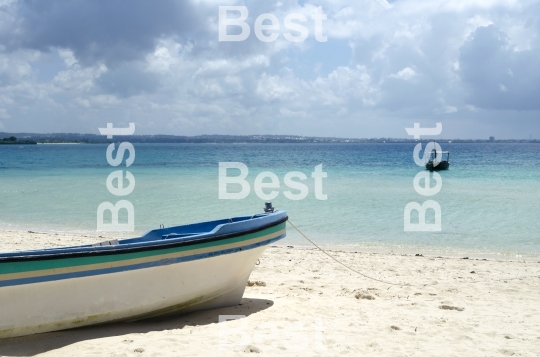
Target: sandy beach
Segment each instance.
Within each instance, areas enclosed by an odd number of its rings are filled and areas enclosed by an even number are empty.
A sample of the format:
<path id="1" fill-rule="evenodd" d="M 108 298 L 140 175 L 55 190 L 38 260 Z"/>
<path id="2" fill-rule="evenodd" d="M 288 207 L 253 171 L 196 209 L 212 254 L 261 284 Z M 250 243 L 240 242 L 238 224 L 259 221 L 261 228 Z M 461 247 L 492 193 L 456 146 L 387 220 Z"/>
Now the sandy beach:
<path id="1" fill-rule="evenodd" d="M 540 266 L 539 262 L 505 261 L 381 253 L 331 251 L 333 256 L 359 272 L 390 283 L 410 286 L 393 285 L 366 278 L 340 265 L 318 250 L 302 247 L 274 246 L 268 248 L 253 271 L 241 305 L 155 320 L 113 324 L 0 340 L 0 356 L 244 356 L 251 353 L 263 355 L 360 356 L 540 356 Z M 0 231 L 0 250 L 5 251 L 69 245 L 102 241 L 103 237 Z"/>

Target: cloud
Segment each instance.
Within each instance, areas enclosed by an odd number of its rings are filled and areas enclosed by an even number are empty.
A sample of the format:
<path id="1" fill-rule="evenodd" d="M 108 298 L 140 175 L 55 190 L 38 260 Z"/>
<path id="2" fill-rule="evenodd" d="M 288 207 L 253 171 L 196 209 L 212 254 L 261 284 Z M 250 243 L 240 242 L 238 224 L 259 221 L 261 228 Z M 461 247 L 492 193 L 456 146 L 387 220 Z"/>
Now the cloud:
<path id="1" fill-rule="evenodd" d="M 394 74 L 392 74 L 388 77 L 393 78 L 405 80 L 409 80 L 416 76 L 417 74 L 412 68 L 408 67 L 407 67 Z"/>
<path id="2" fill-rule="evenodd" d="M 323 0 L 319 1 L 275 0 L 260 2 L 231 1 L 227 4 L 246 5 L 250 14 L 247 22 L 253 31 L 245 42 L 218 42 L 218 7 L 224 3 L 215 0 L 111 1 L 78 0 L 66 1 L 0 0 L 0 101 L 5 129 L 12 131 L 75 131 L 93 132 L 105 122 L 136 121 L 139 133 L 199 134 L 217 132 L 231 134 L 269 133 L 348 136 L 404 136 L 403 127 L 413 122 L 445 120 L 445 136 L 478 136 L 497 120 L 499 131 L 491 134 L 501 138 L 538 128 L 538 109 L 540 38 L 540 0 L 459 0 L 453 1 L 385 0 Z M 253 33 L 255 18 L 263 13 L 273 13 L 281 23 L 281 34 L 275 42 L 263 43 Z M 303 44 L 285 41 L 284 17 L 293 12 L 304 14 L 309 35 Z M 322 31 L 329 41 L 322 43 L 315 41 L 311 15 L 319 5 L 328 16 Z"/>
<path id="3" fill-rule="evenodd" d="M 142 0 L 133 0 L 128 2 L 117 0 L 102 1 L 84 0 L 66 0 L 54 1 L 22 0 L 12 3 L 10 11 L 16 19 L 10 31 L 4 31 L 0 36 L 8 49 L 12 50 L 24 48 L 47 51 L 51 48 L 63 48 L 70 49 L 81 64 L 88 65 L 101 61 L 108 65 L 115 65 L 122 62 L 137 59 L 154 49 L 157 40 L 163 36 L 195 34 L 199 31 L 204 31 L 204 23 L 190 1 L 161 0 L 156 2 L 150 2 Z"/>
<path id="4" fill-rule="evenodd" d="M 434 113 L 437 114 L 447 114 L 454 113 L 458 111 L 458 108 L 454 106 L 445 106 L 438 108 L 434 109 Z"/>
<path id="5" fill-rule="evenodd" d="M 517 50 L 516 46 L 512 44 L 507 33 L 494 25 L 478 27 L 460 49 L 460 75 L 467 90 L 466 103 L 480 108 L 506 110 L 540 110 L 540 102 L 537 95 L 540 91 L 540 66 L 538 60 L 533 60 L 540 58 L 540 47 L 535 46 L 527 50 Z"/>
<path id="6" fill-rule="evenodd" d="M 3 119 L 10 119 L 10 116 L 5 109 L 1 108 L 0 109 L 0 118 Z"/>
<path id="7" fill-rule="evenodd" d="M 96 83 L 102 93 L 114 94 L 124 98 L 145 93 L 151 93 L 155 91 L 159 88 L 159 79 L 154 75 L 151 72 L 145 71 L 141 64 L 137 63 L 122 64 L 120 67 L 113 71 L 108 71 L 102 74 L 97 78 Z"/>

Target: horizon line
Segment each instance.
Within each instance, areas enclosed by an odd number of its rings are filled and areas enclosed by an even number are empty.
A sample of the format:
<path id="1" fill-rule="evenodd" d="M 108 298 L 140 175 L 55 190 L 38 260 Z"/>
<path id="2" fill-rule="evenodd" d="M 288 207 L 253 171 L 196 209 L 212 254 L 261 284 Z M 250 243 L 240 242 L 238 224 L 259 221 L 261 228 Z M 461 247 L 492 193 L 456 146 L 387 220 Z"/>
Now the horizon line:
<path id="1" fill-rule="evenodd" d="M 418 142 L 426 140 L 430 141 L 434 140 L 445 141 L 536 141 L 539 139 L 529 138 L 497 139 L 492 136 L 485 138 L 470 138 L 466 139 L 462 138 L 434 138 L 428 135 L 423 139 L 419 139 L 399 137 L 373 137 L 369 138 L 328 136 L 309 136 L 293 134 L 209 134 L 187 135 L 163 134 L 133 134 L 129 137 L 156 137 L 181 138 L 221 137 L 231 137 L 252 138 L 254 137 L 269 138 L 273 137 L 278 138 L 303 138 L 307 139 L 336 140 L 344 141 L 347 140 L 383 140 L 405 141 Z M 13 136 L 19 135 L 34 136 L 53 136 L 57 135 L 62 136 L 69 135 L 103 137 L 103 141 L 111 141 L 104 136 L 105 135 L 90 133 L 64 132 L 48 133 L 15 132 L 0 132 L 0 136 L 4 135 Z M 119 137 L 128 137 L 125 135 L 116 135 Z"/>

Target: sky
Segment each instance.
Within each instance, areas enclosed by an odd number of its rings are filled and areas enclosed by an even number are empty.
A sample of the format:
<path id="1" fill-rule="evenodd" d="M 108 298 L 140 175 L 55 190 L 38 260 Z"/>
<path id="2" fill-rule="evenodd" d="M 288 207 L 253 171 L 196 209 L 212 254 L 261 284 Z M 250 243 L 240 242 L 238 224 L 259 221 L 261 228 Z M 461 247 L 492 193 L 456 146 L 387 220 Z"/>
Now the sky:
<path id="1" fill-rule="evenodd" d="M 137 134 L 169 134 L 180 135 L 225 134 L 235 135 L 270 134 L 360 138 L 379 137 L 407 138 L 406 128 L 418 123 L 427 127 L 442 123 L 441 138 L 540 139 L 540 0 L 356 0 L 279 0 L 251 1 L 195 0 L 126 1 L 72 0 L 68 1 L 0 0 L 0 131 L 46 133 L 64 132 L 95 133 L 109 122 L 119 127 L 135 122 Z M 220 41 L 220 6 L 244 6 L 248 14 L 245 23 L 251 33 L 244 41 Z M 256 19 L 263 14 L 273 14 L 279 23 L 279 29 L 262 31 L 263 36 L 277 35 L 273 42 L 260 41 L 255 30 Z M 292 22 L 305 26 L 307 37 L 284 26 L 288 15 L 298 19 Z M 318 7 L 326 15 L 317 38 L 313 15 Z M 228 35 L 238 35 L 243 31 L 239 26 L 225 26 Z M 229 11 L 226 19 L 238 18 L 241 12 Z M 285 35 L 301 40 L 290 41 Z"/>

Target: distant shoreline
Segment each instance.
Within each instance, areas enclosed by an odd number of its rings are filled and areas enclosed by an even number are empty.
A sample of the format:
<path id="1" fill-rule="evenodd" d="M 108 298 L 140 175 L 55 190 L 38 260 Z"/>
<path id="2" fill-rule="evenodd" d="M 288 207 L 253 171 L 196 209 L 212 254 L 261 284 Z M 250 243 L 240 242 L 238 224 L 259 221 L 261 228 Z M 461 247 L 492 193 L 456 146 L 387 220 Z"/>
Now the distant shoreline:
<path id="1" fill-rule="evenodd" d="M 292 142 L 286 141 L 241 141 L 237 142 L 225 141 L 189 141 L 185 142 L 179 141 L 156 141 L 130 140 L 126 138 L 118 138 L 113 141 L 83 141 L 73 142 L 69 141 L 65 142 L 26 142 L 4 143 L 0 142 L 0 145 L 12 146 L 23 145 L 78 145 L 82 144 L 93 145 L 107 145 L 124 141 L 128 141 L 134 144 L 187 144 L 202 145 L 225 144 L 235 145 L 256 144 L 296 144 L 300 145 L 305 144 L 352 144 L 416 144 L 420 143 L 425 144 L 432 141 L 430 140 L 408 141 L 353 141 L 355 142 L 305 141 L 301 142 L 297 141 Z M 540 141 L 525 141 L 503 140 L 493 142 L 468 140 L 458 141 L 449 141 L 437 140 L 436 142 L 442 145 L 463 144 L 540 144 Z"/>
<path id="2" fill-rule="evenodd" d="M 32 141 L 0 141 L 0 145 L 36 145 L 37 143 L 38 142 Z"/>
<path id="3" fill-rule="evenodd" d="M 36 143 L 39 145 L 76 145 L 81 144 L 83 143 Z"/>
<path id="4" fill-rule="evenodd" d="M 22 144 L 24 141 L 41 144 L 109 144 L 113 142 L 126 141 L 133 143 L 167 143 L 172 144 L 176 143 L 193 144 L 248 144 L 252 143 L 259 144 L 291 144 L 296 143 L 300 144 L 305 143 L 313 144 L 338 143 L 344 144 L 367 143 L 381 143 L 385 144 L 400 143 L 411 143 L 428 142 L 433 140 L 432 138 L 420 140 L 397 138 L 346 138 L 324 137 L 315 137 L 288 135 L 210 135 L 188 136 L 162 135 L 145 135 L 115 136 L 113 140 L 100 135 L 94 134 L 56 133 L 47 134 L 25 133 L 10 133 L 0 132 L 0 144 L 4 138 L 15 137 L 19 138 L 17 142 L 5 142 L 9 144 Z M 507 139 L 503 140 L 475 139 L 448 139 L 436 138 L 437 142 L 446 144 L 457 143 L 540 143 L 540 140 L 534 139 Z"/>

